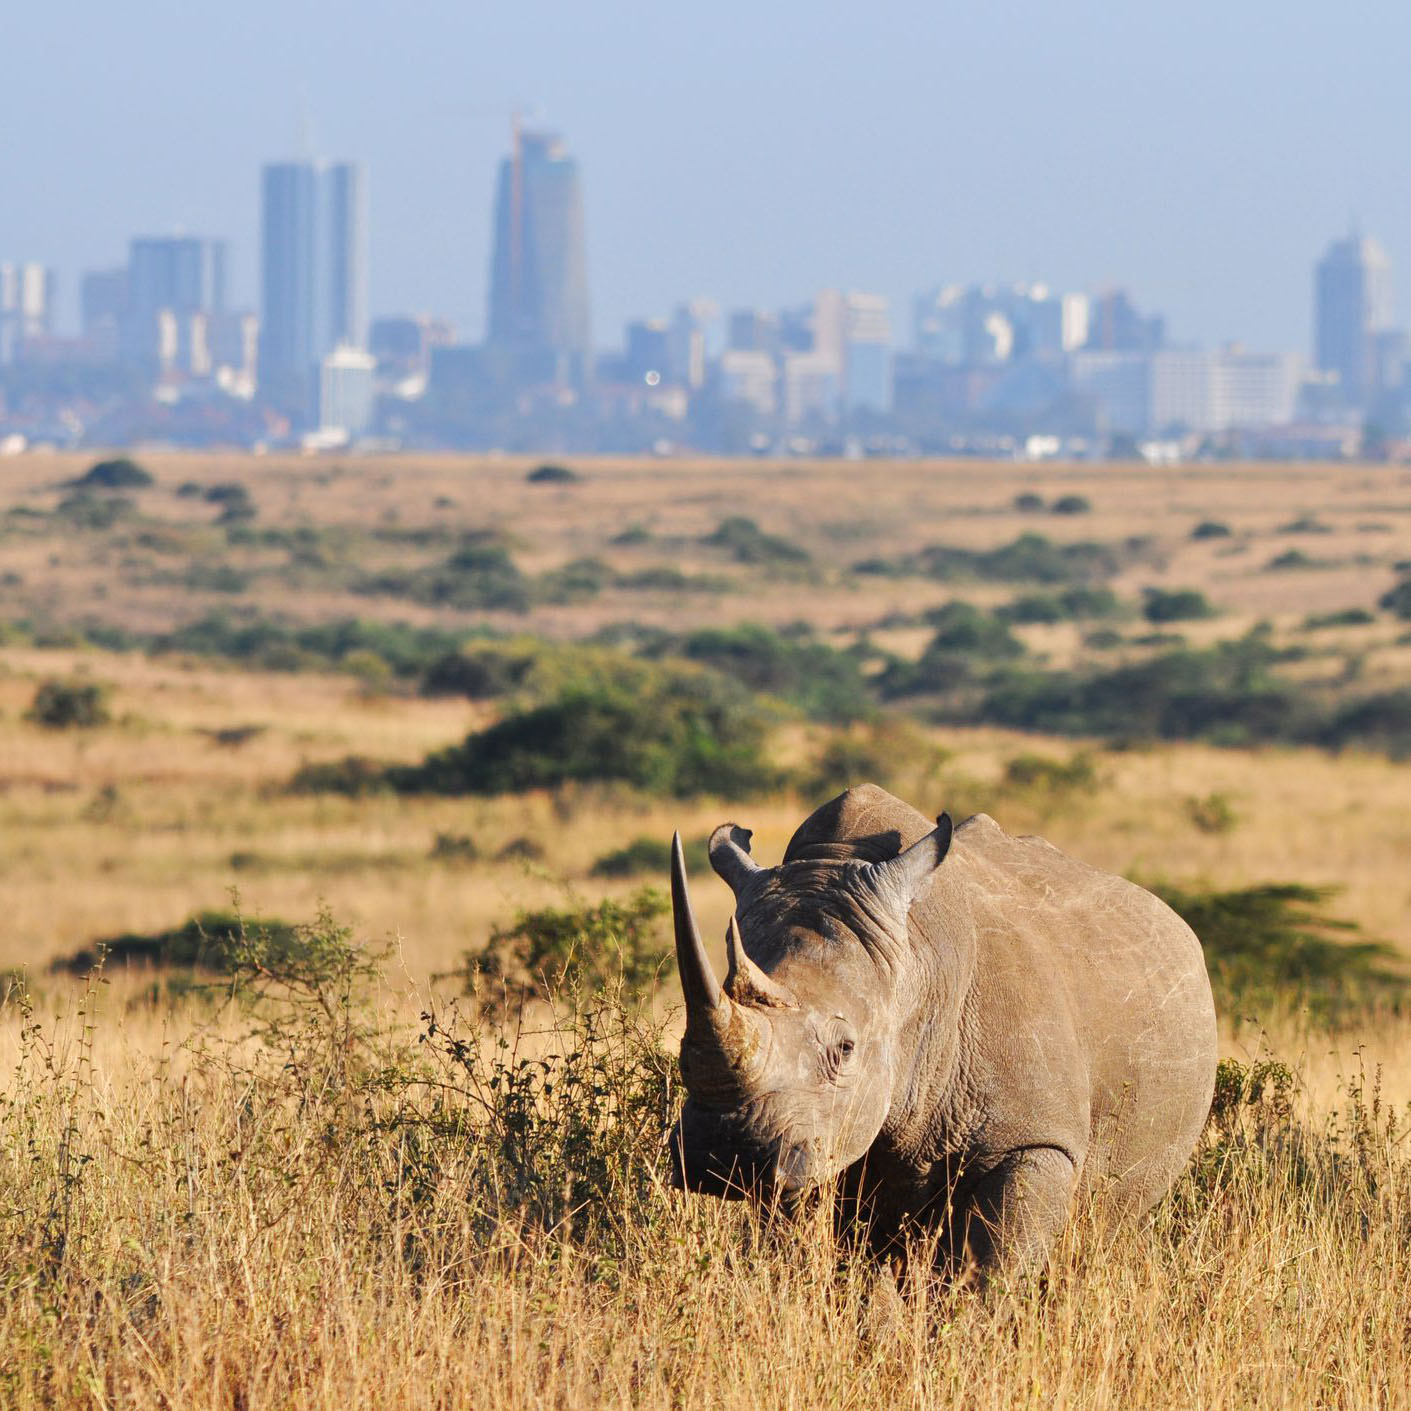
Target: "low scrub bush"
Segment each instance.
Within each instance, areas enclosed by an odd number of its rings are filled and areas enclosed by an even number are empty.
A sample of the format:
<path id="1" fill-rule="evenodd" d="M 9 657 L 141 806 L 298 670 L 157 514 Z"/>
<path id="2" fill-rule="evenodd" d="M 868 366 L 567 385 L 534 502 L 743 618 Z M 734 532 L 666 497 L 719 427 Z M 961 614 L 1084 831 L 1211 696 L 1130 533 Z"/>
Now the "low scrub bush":
<path id="1" fill-rule="evenodd" d="M 1370 625 L 1376 621 L 1375 614 L 1360 608 L 1351 608 L 1323 614 L 1311 614 L 1306 617 L 1302 625 L 1304 631 L 1310 631 L 1344 627 Z"/>
<path id="2" fill-rule="evenodd" d="M 1378 606 L 1402 620 L 1411 621 L 1411 576 L 1403 579 L 1379 599 Z"/>
<path id="3" fill-rule="evenodd" d="M 744 564 L 771 567 L 798 567 L 809 564 L 811 557 L 806 550 L 781 537 L 763 532 L 754 520 L 741 516 L 734 516 L 721 521 L 715 530 L 701 540 L 702 544 L 724 550 L 737 561 Z"/>
<path id="4" fill-rule="evenodd" d="M 1052 797 L 1059 797 L 1075 793 L 1090 794 L 1096 791 L 1099 781 L 1093 758 L 1088 752 L 1079 752 L 1065 761 L 1028 753 L 1011 758 L 1005 765 L 1003 777 L 1005 785 L 1012 790 L 1041 793 Z"/>
<path id="5" fill-rule="evenodd" d="M 248 922 L 237 910 L 203 910 L 175 928 L 152 933 L 128 933 L 101 939 L 51 963 L 50 971 L 84 975 L 97 965 L 154 968 L 200 969 L 230 975 L 257 955 L 267 962 L 283 964 L 294 963 L 309 946 L 305 929 L 282 921 L 266 919 Z"/>
<path id="6" fill-rule="evenodd" d="M 528 483 L 539 485 L 562 485 L 578 483 L 582 478 L 578 473 L 563 465 L 545 462 L 527 473 L 525 478 Z"/>
<path id="7" fill-rule="evenodd" d="M 1147 620 L 1155 625 L 1181 621 L 1203 620 L 1216 616 L 1216 609 L 1203 592 L 1189 588 L 1168 590 L 1157 587 L 1149 587 L 1143 590 L 1142 612 Z"/>
<path id="8" fill-rule="evenodd" d="M 1088 541 L 1060 545 L 1039 534 L 1027 533 L 1008 544 L 991 550 L 973 550 L 947 546 L 935 546 L 922 550 L 915 563 L 920 572 L 943 582 L 969 578 L 987 581 L 1055 584 L 1099 582 L 1117 572 L 1125 557 L 1108 546 Z"/>
<path id="9" fill-rule="evenodd" d="M 1090 501 L 1087 497 L 1076 494 L 1069 494 L 1060 497 L 1054 501 L 1050 507 L 1052 513 L 1063 515 L 1085 514 L 1091 512 L 1092 506 Z"/>
<path id="10" fill-rule="evenodd" d="M 494 929 L 484 949 L 466 956 L 459 975 L 483 1012 L 502 1019 L 533 1001 L 567 1000 L 580 1002 L 609 988 L 632 1002 L 644 999 L 658 978 L 672 969 L 675 954 L 659 922 L 670 907 L 665 895 L 650 888 L 641 888 L 626 900 L 607 899 L 595 905 L 568 909 L 550 908 L 521 912 L 511 925 Z"/>
<path id="11" fill-rule="evenodd" d="M 364 798 L 388 791 L 391 786 L 388 767 L 365 756 L 349 755 L 337 760 L 315 762 L 302 765 L 292 777 L 288 786 L 289 792 L 297 794 L 337 794 L 352 798 Z"/>
<path id="12" fill-rule="evenodd" d="M 865 717 L 874 709 L 872 696 L 855 654 L 838 650 L 814 639 L 808 630 L 782 633 L 756 623 L 700 630 L 683 638 L 663 640 L 652 649 L 653 656 L 676 655 L 711 668 L 749 689 L 779 697 L 815 719 L 841 724 Z"/>
<path id="13" fill-rule="evenodd" d="M 705 793 L 752 794 L 772 787 L 779 780 L 762 755 L 768 718 L 747 692 L 714 673 L 623 660 L 611 681 L 569 685 L 543 703 L 512 712 L 488 729 L 470 734 L 463 743 L 431 755 L 421 765 L 388 767 L 385 778 L 398 790 L 409 793 L 500 794 L 573 782 L 618 781 L 652 794 L 686 796 Z"/>
<path id="14" fill-rule="evenodd" d="M 1207 519 L 1200 522 L 1193 527 L 1190 536 L 1192 540 L 1205 540 L 1232 537 L 1233 532 L 1229 526 L 1223 522 Z"/>
<path id="15" fill-rule="evenodd" d="M 26 720 L 49 729 L 92 728 L 106 724 L 110 718 L 107 702 L 107 690 L 102 684 L 88 681 L 51 678 L 40 683 L 25 716 Z"/>
<path id="16" fill-rule="evenodd" d="M 154 483 L 154 477 L 135 461 L 127 457 L 117 457 L 96 462 L 80 477 L 70 482 L 71 487 L 93 490 L 117 490 L 146 488 Z"/>
<path id="17" fill-rule="evenodd" d="M 1343 1021 L 1376 1004 L 1400 1003 L 1408 993 L 1408 974 L 1392 948 L 1364 937 L 1357 923 L 1327 915 L 1326 905 L 1332 890 L 1291 883 L 1273 883 L 1227 891 L 1158 886 L 1154 890 L 1186 920 L 1201 941 L 1219 1007 L 1227 1013 L 1305 1006 L 1322 1021 Z"/>
<path id="18" fill-rule="evenodd" d="M 1004 621 L 1018 624 L 1053 623 L 1118 617 L 1123 611 L 1121 602 L 1110 589 L 1103 587 L 1075 586 L 1058 593 L 1035 593 L 1023 595 L 996 609 L 995 616 Z"/>
<path id="19" fill-rule="evenodd" d="M 599 857 L 592 866 L 591 875 L 602 878 L 621 879 L 649 873 L 664 877 L 668 875 L 671 864 L 671 845 L 662 838 L 643 835 Z M 708 852 L 705 838 L 683 842 L 683 851 L 688 871 L 701 872 L 708 868 Z"/>

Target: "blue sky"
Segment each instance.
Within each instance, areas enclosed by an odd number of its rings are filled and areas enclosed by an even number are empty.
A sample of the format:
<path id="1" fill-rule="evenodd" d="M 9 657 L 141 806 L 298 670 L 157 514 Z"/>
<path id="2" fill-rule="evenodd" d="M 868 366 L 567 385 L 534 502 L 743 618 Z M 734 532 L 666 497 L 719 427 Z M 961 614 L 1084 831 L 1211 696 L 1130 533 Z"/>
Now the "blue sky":
<path id="1" fill-rule="evenodd" d="M 0 31 L 0 258 L 44 259 L 58 267 L 69 314 L 80 269 L 121 262 L 128 235 L 182 228 L 232 239 L 239 294 L 254 302 L 259 162 L 299 152 L 305 112 L 319 154 L 360 159 L 369 167 L 373 312 L 443 311 L 473 335 L 483 319 L 493 173 L 516 104 L 563 132 L 583 164 L 596 341 L 616 343 L 621 322 L 701 291 L 729 306 L 796 302 L 827 285 L 884 291 L 897 301 L 900 332 L 911 292 L 937 282 L 1040 278 L 1060 288 L 1127 284 L 1143 307 L 1166 312 L 1178 337 L 1306 350 L 1311 261 L 1353 215 L 1383 243 L 1411 287 L 1411 181 L 1407 180 L 1411 6 L 1367 3 L 992 1 L 983 5 L 881 0 L 865 5 L 727 0 L 688 6 L 602 0 L 573 4 L 247 0 L 237 8 L 171 0 L 12 0 Z"/>

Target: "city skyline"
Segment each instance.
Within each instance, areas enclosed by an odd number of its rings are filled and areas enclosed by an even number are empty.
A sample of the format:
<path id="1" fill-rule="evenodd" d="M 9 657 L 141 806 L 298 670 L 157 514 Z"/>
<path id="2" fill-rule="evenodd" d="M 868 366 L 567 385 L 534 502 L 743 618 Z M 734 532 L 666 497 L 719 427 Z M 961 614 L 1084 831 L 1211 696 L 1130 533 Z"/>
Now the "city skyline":
<path id="1" fill-rule="evenodd" d="M 1312 330 L 1304 298 L 1306 254 L 1356 211 L 1404 269 L 1411 260 L 1411 194 L 1389 179 L 1407 97 L 1393 58 L 1411 35 L 1411 17 L 1388 11 L 1375 17 L 1376 45 L 1359 25 L 1326 25 L 1325 6 L 1170 7 L 1121 17 L 1020 3 L 989 14 L 952 14 L 914 4 L 883 4 L 851 30 L 813 23 L 796 4 L 758 15 L 734 3 L 674 21 L 609 2 L 589 20 L 539 3 L 492 15 L 432 2 L 412 26 L 364 5 L 281 8 L 256 0 L 237 17 L 201 12 L 179 27 L 151 0 L 116 14 L 84 14 L 92 42 L 70 55 L 63 6 L 26 9 L 7 23 L 10 42 L 27 57 L 0 92 L 0 122 L 25 138 L 0 154 L 7 259 L 45 259 L 63 273 L 61 323 L 75 325 L 78 271 L 114 264 L 130 231 L 202 230 L 233 242 L 235 301 L 252 304 L 256 277 L 254 206 L 258 163 L 284 151 L 354 153 L 374 174 L 379 198 L 371 234 L 374 313 L 437 308 L 475 338 L 483 332 L 490 236 L 483 217 L 510 110 L 539 102 L 544 119 L 569 135 L 586 174 L 595 322 L 610 329 L 693 288 L 741 307 L 800 298 L 830 283 L 885 292 L 894 306 L 938 278 L 963 283 L 1006 277 L 1070 288 L 1132 287 L 1172 314 L 1178 338 L 1309 350 Z M 1360 76 L 1352 90 L 1325 81 L 1340 63 Z M 306 111 L 318 141 L 293 140 Z"/>

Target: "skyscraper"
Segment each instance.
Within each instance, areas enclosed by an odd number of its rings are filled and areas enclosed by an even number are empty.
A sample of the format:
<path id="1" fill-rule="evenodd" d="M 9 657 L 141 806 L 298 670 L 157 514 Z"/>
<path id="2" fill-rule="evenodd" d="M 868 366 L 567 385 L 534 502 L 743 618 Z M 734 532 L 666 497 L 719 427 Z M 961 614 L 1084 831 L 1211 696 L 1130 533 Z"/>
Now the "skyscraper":
<path id="1" fill-rule="evenodd" d="M 275 399 L 289 409 L 307 415 L 315 372 L 325 356 L 339 346 L 362 347 L 366 332 L 366 210 L 363 171 L 357 163 L 303 162 L 268 164 L 262 174 L 262 273 L 260 379 Z"/>
<path id="2" fill-rule="evenodd" d="M 136 238 L 130 242 L 124 323 L 124 342 L 127 353 L 144 361 L 158 357 L 167 322 L 188 326 L 193 316 L 219 314 L 225 312 L 228 256 L 226 241 L 177 236 Z"/>
<path id="3" fill-rule="evenodd" d="M 0 263 L 0 366 L 16 360 L 26 340 L 42 338 L 51 332 L 55 298 L 55 277 L 53 271 L 37 263 Z"/>
<path id="4" fill-rule="evenodd" d="M 496 195 L 494 243 L 489 294 L 489 346 L 511 355 L 518 379 L 582 385 L 591 375 L 592 357 L 583 214 L 578 165 L 555 134 L 523 131 L 515 125 L 511 155 L 501 162 Z"/>
<path id="5" fill-rule="evenodd" d="M 1390 261 L 1375 240 L 1355 234 L 1333 242 L 1315 268 L 1315 361 L 1320 371 L 1337 373 L 1343 390 L 1343 398 L 1350 407 L 1365 408 L 1375 390 L 1375 337 L 1392 322 L 1392 289 Z"/>

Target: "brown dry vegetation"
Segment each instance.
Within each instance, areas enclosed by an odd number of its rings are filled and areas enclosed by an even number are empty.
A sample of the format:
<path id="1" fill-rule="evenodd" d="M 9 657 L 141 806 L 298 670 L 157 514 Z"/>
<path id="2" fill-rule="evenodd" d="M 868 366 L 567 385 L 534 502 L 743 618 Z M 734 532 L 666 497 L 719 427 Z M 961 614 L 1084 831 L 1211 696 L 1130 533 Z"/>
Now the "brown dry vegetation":
<path id="1" fill-rule="evenodd" d="M 300 795 L 285 787 L 299 766 L 357 754 L 409 763 L 489 722 L 493 708 L 315 672 L 257 672 L 214 661 L 18 644 L 0 649 L 0 971 L 26 970 L 30 1000 L 11 981 L 0 1022 L 0 1406 L 116 1407 L 1239 1406 L 1411 1406 L 1410 1025 L 1378 1012 L 1331 1036 L 1297 1015 L 1226 1025 L 1226 1052 L 1248 1062 L 1276 1053 L 1299 1077 L 1287 1101 L 1267 1094 L 1209 1133 L 1203 1155 L 1150 1222 L 1108 1233 L 1080 1212 L 1044 1284 L 978 1297 L 917 1282 L 889 1321 L 869 1278 L 816 1224 L 780 1233 L 742 1212 L 665 1189 L 659 1138 L 672 1104 L 672 985 L 593 1048 L 540 1009 L 507 1039 L 448 1009 L 460 986 L 445 974 L 521 908 L 625 895 L 636 883 L 591 876 L 593 861 L 636 836 L 698 838 L 731 814 L 756 830 L 755 853 L 773 861 L 807 807 L 797 794 L 665 803 L 614 785 L 583 785 L 498 798 Z M 1200 586 L 1226 611 L 1187 635 L 1235 636 L 1263 615 L 1291 634 L 1306 615 L 1373 604 L 1411 549 L 1411 481 L 1402 469 L 1251 467 L 1172 471 L 951 466 L 586 465 L 580 486 L 528 487 L 523 464 L 408 459 L 385 463 L 146 457 L 159 486 L 138 493 L 142 516 L 194 534 L 216 511 L 176 485 L 244 481 L 265 524 L 345 526 L 357 561 L 408 562 L 429 550 L 372 536 L 378 526 L 500 527 L 528 572 L 598 553 L 626 572 L 655 562 L 737 580 L 728 594 L 605 592 L 588 601 L 497 617 L 351 595 L 339 569 L 295 592 L 277 554 L 213 536 L 216 551 L 259 570 L 236 596 L 147 582 L 121 526 L 85 538 L 23 515 L 0 534 L 0 616 L 160 629 L 232 601 L 309 620 L 361 614 L 576 637 L 610 622 L 806 621 L 851 628 L 957 597 L 1001 601 L 1013 587 L 854 577 L 841 564 L 936 543 L 992 547 L 1030 527 L 1056 539 L 1150 537 L 1157 549 L 1113 586 Z M 1098 865 L 1145 879 L 1236 886 L 1277 879 L 1338 887 L 1336 910 L 1411 955 L 1411 765 L 1365 754 L 1178 744 L 1092 752 L 1096 790 L 1028 787 L 1005 776 L 1017 755 L 1069 760 L 1082 745 L 994 730 L 921 727 L 895 788 L 922 807 L 989 811 Z M 48 974 L 47 964 L 107 936 L 163 930 L 225 902 L 235 887 L 246 915 L 311 921 L 322 902 L 382 959 L 364 988 L 270 989 L 262 1000 L 111 969 L 90 984 Z M 815 566 L 798 578 L 729 563 L 696 541 L 744 504 L 763 529 L 807 547 Z M 107 686 L 111 722 L 93 730 L 49 731 L 23 718 L 40 681 L 78 676 Z M 36 457 L 5 463 L 0 507 L 49 506 L 84 463 Z M 1405 683 L 1408 650 L 1387 620 L 1329 633 L 1381 680 Z M 1089 516 L 1017 515 L 1011 501 L 1022 491 L 1089 496 Z M 774 757 L 807 759 L 827 732 L 796 720 L 775 732 Z M 1344 566 L 1268 574 L 1261 566 L 1292 544 Z M 702 878 L 695 892 L 709 936 L 723 933 L 726 889 Z M 1023 630 L 1055 663 L 1079 648 L 1068 624 Z M 529 1087 L 520 1060 L 560 1063 L 557 1093 Z M 1305 513 L 1335 527 L 1330 535 L 1279 533 Z M 495 856 L 522 837 L 542 847 L 539 862 Z M 1201 519 L 1228 522 L 1231 538 L 1191 541 Z M 636 521 L 654 538 L 626 548 L 608 541 Z M 475 861 L 436 846 L 438 837 L 474 839 Z"/>

